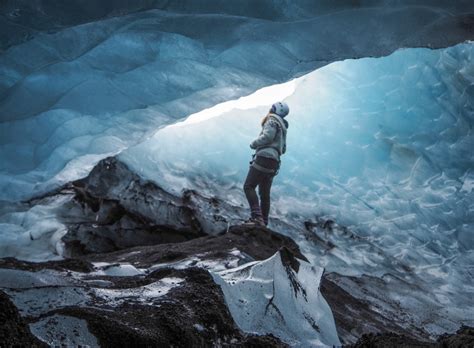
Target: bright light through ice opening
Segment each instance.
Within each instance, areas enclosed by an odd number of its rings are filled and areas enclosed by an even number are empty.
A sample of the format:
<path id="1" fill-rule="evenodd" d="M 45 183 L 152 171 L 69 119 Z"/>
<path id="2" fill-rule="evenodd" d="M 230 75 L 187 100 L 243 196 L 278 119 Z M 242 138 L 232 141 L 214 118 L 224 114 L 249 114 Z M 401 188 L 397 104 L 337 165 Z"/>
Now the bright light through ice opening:
<path id="1" fill-rule="evenodd" d="M 167 127 L 178 127 L 201 122 L 218 116 L 224 113 L 234 109 L 246 110 L 265 105 L 271 106 L 274 102 L 283 100 L 293 94 L 296 88 L 298 79 L 294 79 L 282 84 L 272 85 L 258 90 L 252 94 L 240 98 L 235 100 L 228 101 L 200 111 L 191 115 L 185 120 L 169 126 Z"/>

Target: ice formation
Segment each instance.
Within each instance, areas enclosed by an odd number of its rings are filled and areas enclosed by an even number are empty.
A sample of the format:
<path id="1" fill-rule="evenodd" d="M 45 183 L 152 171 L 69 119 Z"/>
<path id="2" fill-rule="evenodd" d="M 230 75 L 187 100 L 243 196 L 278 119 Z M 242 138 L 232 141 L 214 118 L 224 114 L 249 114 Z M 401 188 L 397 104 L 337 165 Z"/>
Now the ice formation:
<path id="1" fill-rule="evenodd" d="M 238 326 L 244 331 L 260 334 L 271 333 L 293 346 L 341 346 L 331 310 L 319 290 L 319 283 L 324 270 L 303 261 L 292 260 L 298 264 L 297 269 L 292 268 L 288 261 L 284 257 L 285 252 L 278 252 L 269 259 L 248 263 L 237 268 L 214 273 L 214 279 L 222 288 L 229 309 Z"/>
<path id="2" fill-rule="evenodd" d="M 12 203 L 0 204 L 0 233 L 2 240 L 0 247 L 0 255 L 3 257 L 16 257 L 20 259 L 26 259 L 39 262 L 46 260 L 60 258 L 63 253 L 61 239 L 67 232 L 66 226 L 59 221 L 57 213 L 58 208 L 61 208 L 65 203 L 69 201 L 70 197 L 55 197 L 46 199 L 44 202 L 30 206 Z"/>

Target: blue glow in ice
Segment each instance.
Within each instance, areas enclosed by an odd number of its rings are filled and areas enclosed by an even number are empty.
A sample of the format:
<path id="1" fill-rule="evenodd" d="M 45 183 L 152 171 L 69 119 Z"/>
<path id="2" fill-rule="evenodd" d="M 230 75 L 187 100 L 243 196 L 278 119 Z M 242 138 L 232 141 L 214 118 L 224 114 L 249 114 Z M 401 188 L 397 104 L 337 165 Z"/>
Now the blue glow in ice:
<path id="1" fill-rule="evenodd" d="M 474 84 L 473 43 L 467 43 L 441 50 L 417 49 L 402 49 L 385 58 L 369 58 L 332 63 L 294 81 L 296 89 L 286 100 L 290 106 L 288 141 L 288 152 L 282 159 L 282 169 L 274 183 L 271 216 L 292 222 L 324 216 L 347 226 L 379 251 L 368 250 L 367 245 L 341 238 L 332 261 L 325 266 L 343 273 L 383 273 L 388 265 L 382 263 L 380 253 L 411 269 L 415 274 L 435 278 L 442 283 L 459 284 L 465 279 L 472 279 L 467 266 L 474 263 L 474 194 L 473 190 L 474 174 Z M 268 111 L 268 105 L 246 110 L 235 108 L 211 119 L 163 128 L 147 141 L 122 153 L 119 157 L 143 176 L 155 180 L 176 193 L 185 188 L 195 188 L 210 195 L 217 195 L 237 204 L 246 204 L 241 187 L 245 177 L 251 152 L 247 144 L 258 134 L 260 118 Z M 317 262 L 324 263 L 324 257 Z"/>

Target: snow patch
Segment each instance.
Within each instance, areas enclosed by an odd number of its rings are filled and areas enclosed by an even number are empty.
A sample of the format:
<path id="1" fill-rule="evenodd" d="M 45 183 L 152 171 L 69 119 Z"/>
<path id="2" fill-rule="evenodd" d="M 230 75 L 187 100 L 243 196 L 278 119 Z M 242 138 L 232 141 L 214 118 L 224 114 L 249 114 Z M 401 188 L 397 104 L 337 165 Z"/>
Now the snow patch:
<path id="1" fill-rule="evenodd" d="M 180 285 L 185 279 L 170 277 L 161 279 L 160 280 L 142 287 L 129 289 L 95 289 L 94 294 L 105 301 L 108 305 L 116 307 L 126 302 L 129 303 L 142 303 L 153 304 L 154 300 L 167 294 L 171 289 Z"/>
<path id="2" fill-rule="evenodd" d="M 138 269 L 132 265 L 128 264 L 115 264 L 99 263 L 94 264 L 98 269 L 91 274 L 95 275 L 99 275 L 114 276 L 125 277 L 145 274 L 145 270 Z"/>

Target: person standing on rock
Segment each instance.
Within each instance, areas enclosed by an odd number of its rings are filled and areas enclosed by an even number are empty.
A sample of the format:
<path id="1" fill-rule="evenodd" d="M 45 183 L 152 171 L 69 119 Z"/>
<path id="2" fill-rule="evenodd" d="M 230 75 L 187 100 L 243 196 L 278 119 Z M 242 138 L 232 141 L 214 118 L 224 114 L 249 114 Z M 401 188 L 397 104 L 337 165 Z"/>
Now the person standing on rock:
<path id="1" fill-rule="evenodd" d="M 289 112 L 289 108 L 287 104 L 283 102 L 276 102 L 272 106 L 269 112 L 263 119 L 261 123 L 262 129 L 258 137 L 250 143 L 250 148 L 255 150 L 243 188 L 250 207 L 251 217 L 243 224 L 253 226 L 267 226 L 270 207 L 270 192 L 273 179 L 277 174 L 280 166 L 280 156 L 286 152 L 286 139 L 288 123 L 285 119 Z M 259 197 L 257 196 L 256 189 L 257 185 L 259 190 Z"/>

